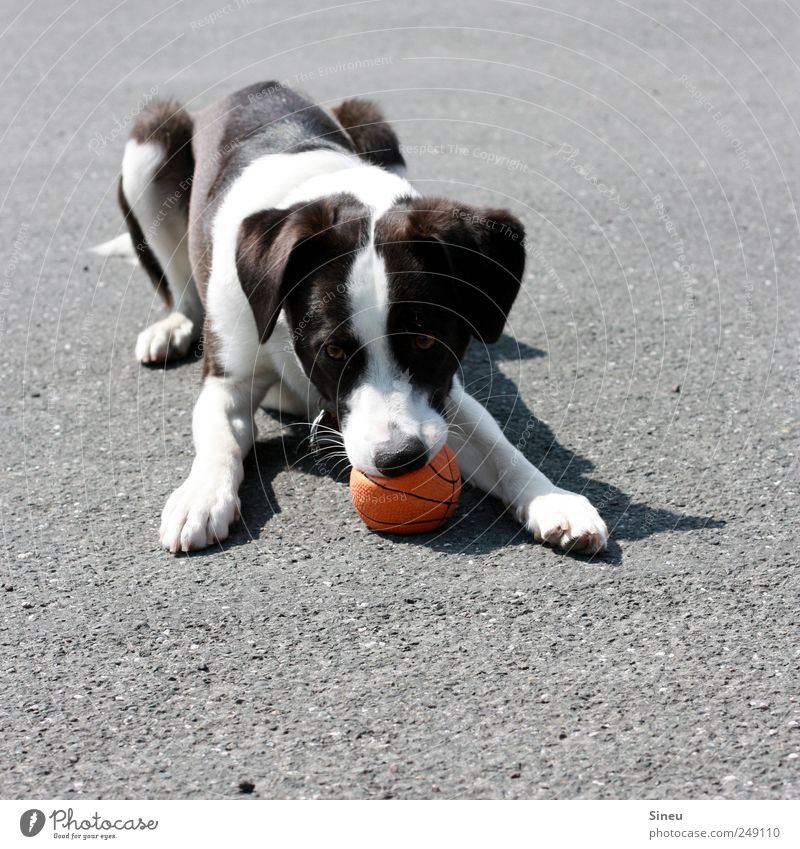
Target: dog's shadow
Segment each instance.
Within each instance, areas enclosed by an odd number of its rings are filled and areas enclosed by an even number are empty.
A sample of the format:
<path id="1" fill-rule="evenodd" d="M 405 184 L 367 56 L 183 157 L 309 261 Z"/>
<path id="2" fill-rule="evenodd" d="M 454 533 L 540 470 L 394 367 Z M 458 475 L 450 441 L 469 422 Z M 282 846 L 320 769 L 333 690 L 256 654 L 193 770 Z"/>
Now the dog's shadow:
<path id="1" fill-rule="evenodd" d="M 518 393 L 515 383 L 497 367 L 500 362 L 510 363 L 545 356 L 543 351 L 523 344 L 506 335 L 491 350 L 473 345 L 464 362 L 465 388 L 482 402 L 501 424 L 507 437 L 528 459 L 561 487 L 584 494 L 596 506 L 608 525 L 611 536 L 607 550 L 601 554 L 580 559 L 609 564 L 621 563 L 622 555 L 618 541 L 640 540 L 660 532 L 693 530 L 722 527 L 725 522 L 708 516 L 683 514 L 635 500 L 615 485 L 591 478 L 592 462 L 560 444 L 549 426 L 537 418 Z M 245 480 L 241 487 L 242 522 L 235 525 L 223 548 L 250 542 L 280 509 L 272 484 L 275 473 L 288 467 L 305 474 L 328 475 L 333 464 L 310 451 L 308 427 L 276 415 L 275 420 L 284 426 L 282 433 L 258 440 L 245 465 Z M 465 486 L 455 517 L 439 534 L 392 536 L 398 544 L 425 545 L 436 551 L 476 554 L 486 553 L 529 539 L 529 535 L 498 501 L 472 487 Z M 350 470 L 339 467 L 335 477 L 345 488 Z M 343 509 L 351 509 L 348 496 L 342 492 Z"/>

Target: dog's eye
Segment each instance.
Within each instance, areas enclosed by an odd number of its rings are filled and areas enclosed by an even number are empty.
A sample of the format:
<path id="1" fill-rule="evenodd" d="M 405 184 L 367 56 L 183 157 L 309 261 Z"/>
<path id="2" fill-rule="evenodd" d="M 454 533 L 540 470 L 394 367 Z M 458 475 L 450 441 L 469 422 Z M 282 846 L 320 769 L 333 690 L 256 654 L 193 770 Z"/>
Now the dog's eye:
<path id="1" fill-rule="evenodd" d="M 347 352 L 341 347 L 334 344 L 329 344 L 325 346 L 325 353 L 330 359 L 341 362 L 347 359 Z"/>
<path id="2" fill-rule="evenodd" d="M 422 334 L 414 335 L 413 344 L 419 350 L 429 350 L 435 345 L 435 338 L 429 335 Z"/>

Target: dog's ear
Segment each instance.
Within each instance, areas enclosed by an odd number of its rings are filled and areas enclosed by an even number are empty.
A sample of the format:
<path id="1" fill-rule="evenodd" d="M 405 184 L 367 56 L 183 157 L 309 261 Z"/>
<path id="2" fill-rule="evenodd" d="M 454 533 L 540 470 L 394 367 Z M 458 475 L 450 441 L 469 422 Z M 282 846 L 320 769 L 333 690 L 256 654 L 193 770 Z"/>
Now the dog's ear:
<path id="1" fill-rule="evenodd" d="M 406 238 L 416 242 L 433 242 L 443 252 L 445 267 L 453 279 L 458 308 L 474 336 L 484 342 L 491 343 L 499 339 L 521 284 L 525 264 L 524 229 L 519 220 L 505 209 L 481 208 L 458 204 L 446 199 L 417 198 L 408 203 Z"/>
<path id="2" fill-rule="evenodd" d="M 332 260 L 349 255 L 364 239 L 367 209 L 348 196 L 334 196 L 307 204 L 298 204 L 287 209 L 268 209 L 257 212 L 244 219 L 239 228 L 235 261 L 239 281 L 254 314 L 260 341 L 265 342 L 271 334 L 284 303 L 294 287 L 302 284 L 314 271 Z"/>

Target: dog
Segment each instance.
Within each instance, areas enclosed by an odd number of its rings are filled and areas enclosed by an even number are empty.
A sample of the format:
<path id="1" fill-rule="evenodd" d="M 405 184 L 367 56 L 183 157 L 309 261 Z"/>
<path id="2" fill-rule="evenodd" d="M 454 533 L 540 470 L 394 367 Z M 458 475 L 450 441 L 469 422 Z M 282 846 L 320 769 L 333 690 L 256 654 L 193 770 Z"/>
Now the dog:
<path id="1" fill-rule="evenodd" d="M 186 356 L 202 335 L 202 387 L 192 415 L 195 456 L 188 479 L 171 494 L 161 515 L 160 544 L 171 553 L 194 551 L 225 540 L 241 512 L 238 490 L 243 478 L 243 461 L 255 442 L 254 413 L 259 405 L 311 421 L 323 410 L 336 416 L 345 453 L 353 466 L 379 476 L 395 476 L 424 466 L 447 442 L 455 453 L 465 480 L 502 501 L 536 539 L 566 550 L 594 553 L 605 548 L 609 531 L 586 497 L 558 488 L 514 447 L 485 408 L 465 391 L 458 371 L 471 338 L 488 345 L 498 340 L 521 285 L 525 261 L 524 226 L 507 210 L 469 206 L 448 199 L 423 197 L 409 184 L 397 136 L 373 102 L 352 98 L 329 110 L 279 82 L 264 82 L 238 91 L 193 115 L 174 101 L 154 101 L 138 116 L 125 147 L 118 196 L 136 254 L 171 313 L 139 334 L 135 354 L 142 363 L 161 363 Z"/>

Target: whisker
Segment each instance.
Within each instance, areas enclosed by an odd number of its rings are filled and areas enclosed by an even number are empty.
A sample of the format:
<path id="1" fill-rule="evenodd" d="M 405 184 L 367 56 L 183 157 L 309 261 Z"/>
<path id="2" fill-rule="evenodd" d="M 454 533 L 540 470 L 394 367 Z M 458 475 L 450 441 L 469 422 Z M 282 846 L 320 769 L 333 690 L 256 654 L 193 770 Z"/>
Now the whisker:
<path id="1" fill-rule="evenodd" d="M 340 451 L 343 453 L 343 447 L 340 442 L 329 446 L 323 446 L 315 447 L 294 458 L 292 465 L 296 465 L 309 458 L 313 458 L 319 460 L 325 456 L 329 456 L 332 452 L 338 455 Z"/>
<path id="2" fill-rule="evenodd" d="M 334 458 L 337 458 L 341 455 L 336 454 L 317 452 L 311 452 L 313 453 L 308 453 L 298 458 L 291 463 L 292 467 L 296 467 L 305 462 L 310 461 L 316 464 L 320 464 L 328 461 Z"/>
<path id="3" fill-rule="evenodd" d="M 448 423 L 448 429 L 457 433 L 464 435 L 467 433 L 463 426 L 457 423 Z"/>
<path id="4" fill-rule="evenodd" d="M 349 464 L 349 458 L 346 456 L 337 461 L 333 466 L 329 469 L 328 474 L 332 476 L 336 476 L 342 473 L 346 468 Z"/>

